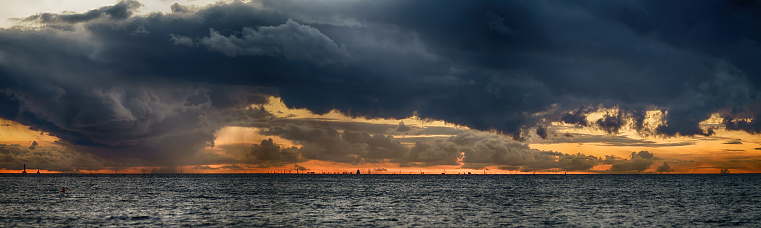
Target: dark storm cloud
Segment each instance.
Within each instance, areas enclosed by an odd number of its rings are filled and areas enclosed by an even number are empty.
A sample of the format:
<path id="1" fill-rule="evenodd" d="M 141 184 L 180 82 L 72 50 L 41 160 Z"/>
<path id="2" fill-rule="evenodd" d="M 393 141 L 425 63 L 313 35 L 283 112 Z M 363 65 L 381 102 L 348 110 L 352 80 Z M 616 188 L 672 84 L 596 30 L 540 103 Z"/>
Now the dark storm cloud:
<path id="1" fill-rule="evenodd" d="M 597 120 L 595 123 L 595 125 L 607 132 L 609 134 L 617 134 L 620 129 L 622 128 L 625 123 L 620 114 L 618 115 L 606 115 L 602 118 Z"/>
<path id="2" fill-rule="evenodd" d="M 548 135 L 547 131 L 544 127 L 538 126 L 536 130 L 536 134 L 542 138 L 543 139 L 547 139 Z"/>
<path id="3" fill-rule="evenodd" d="M 587 121 L 585 113 L 580 109 L 579 110 L 566 113 L 562 115 L 561 120 L 566 123 L 574 124 L 583 126 L 587 126 Z"/>
<path id="4" fill-rule="evenodd" d="M 754 134 L 761 133 L 761 113 L 758 113 L 751 121 L 745 120 L 736 120 L 731 117 L 726 117 L 724 120 L 724 124 L 726 124 L 727 129 L 734 130 L 742 130 Z"/>
<path id="5" fill-rule="evenodd" d="M 374 25 L 370 22 L 396 25 L 403 31 L 414 31 L 428 52 L 436 56 L 438 61 L 429 64 L 443 63 L 453 65 L 445 75 L 471 83 L 447 89 L 458 97 L 437 95 L 434 87 L 429 93 L 448 101 L 438 103 L 436 98 L 428 99 L 419 113 L 425 117 L 439 118 L 478 129 L 495 129 L 519 137 L 521 129 L 534 124 L 536 120 L 520 113 L 546 109 L 551 103 L 561 103 L 561 110 L 582 106 L 604 104 L 620 107 L 625 115 L 606 118 L 596 125 L 614 134 L 624 122 L 621 117 L 626 117 L 634 123 L 635 129 L 640 130 L 645 110 L 653 107 L 670 112 L 665 123 L 655 133 L 669 135 L 707 135 L 711 133 L 698 127 L 699 122 L 708 118 L 712 112 L 726 112 L 729 116 L 737 112 L 756 112 L 759 81 L 749 73 L 759 69 L 754 64 L 737 65 L 736 61 L 747 61 L 742 55 L 761 53 L 757 44 L 742 41 L 758 39 L 759 26 L 748 21 L 758 17 L 728 2 L 710 1 L 690 3 L 697 12 L 683 10 L 678 3 L 648 2 L 485 2 L 442 5 L 431 2 L 356 2 L 316 7 L 316 3 L 296 4 L 286 1 L 264 1 L 264 7 L 292 13 L 295 18 L 316 23 L 339 43 L 346 43 L 349 51 L 351 46 L 333 26 L 344 25 L 351 21 L 365 21 L 366 28 Z M 657 23 L 665 18 L 679 30 L 699 31 L 703 34 L 711 34 L 720 45 L 716 46 L 707 39 L 674 33 L 672 27 Z M 453 103 L 463 104 L 466 108 L 456 110 L 444 108 Z M 746 46 L 747 53 L 731 52 L 736 46 Z M 467 119 L 459 110 L 477 110 Z M 566 122 L 585 124 L 577 115 L 577 119 L 565 118 Z M 326 14 L 338 19 L 332 21 L 317 19 Z M 414 9 L 428 9 L 428 11 L 412 13 Z M 497 108 L 508 107 L 519 112 Z M 672 11 L 681 14 L 675 18 Z M 480 91 L 467 90 L 480 87 Z"/>
<path id="6" fill-rule="evenodd" d="M 761 66 L 754 61 L 761 58 L 761 28 L 756 6 L 738 5 L 731 1 L 666 2 L 662 1 L 623 2 L 619 1 L 467 1 L 445 4 L 434 1 L 375 1 L 329 2 L 262 1 L 261 5 L 236 2 L 193 9 L 174 4 L 173 13 L 138 16 L 133 14 L 139 2 L 123 1 L 80 14 L 40 14 L 26 18 L 27 22 L 81 26 L 47 26 L 40 29 L 0 29 L 0 116 L 52 134 L 103 157 L 144 159 L 160 163 L 175 162 L 170 158 L 210 145 L 218 128 L 267 116 L 261 112 L 240 111 L 251 104 L 262 104 L 268 95 L 280 96 L 289 107 L 306 108 L 320 114 L 335 109 L 353 116 L 405 118 L 415 114 L 424 119 L 437 119 L 479 130 L 495 130 L 519 140 L 553 121 L 596 126 L 614 135 L 628 122 L 640 130 L 646 109 L 667 111 L 664 124 L 654 128 L 658 135 L 709 135 L 713 132 L 700 128 L 698 124 L 717 111 L 723 115 L 728 129 L 758 133 Z M 361 155 L 350 150 L 371 151 L 374 147 L 356 148 L 360 144 L 338 140 L 340 133 L 323 129 L 314 130 L 314 136 L 297 135 L 297 126 L 270 130 L 308 143 L 301 149 L 306 158 L 356 163 Z M 620 108 L 619 114 L 588 124 L 583 118 L 597 106 Z M 512 155 L 495 159 L 519 159 Z M 480 143 L 487 148 L 495 143 Z"/>

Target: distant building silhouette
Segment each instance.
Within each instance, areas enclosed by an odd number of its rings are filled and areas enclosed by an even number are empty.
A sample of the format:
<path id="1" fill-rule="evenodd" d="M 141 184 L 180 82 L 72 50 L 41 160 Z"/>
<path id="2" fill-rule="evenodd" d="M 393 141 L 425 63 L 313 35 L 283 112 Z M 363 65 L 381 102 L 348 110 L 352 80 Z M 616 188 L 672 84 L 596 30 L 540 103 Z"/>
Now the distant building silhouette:
<path id="1" fill-rule="evenodd" d="M 24 163 L 22 174 L 26 174 L 27 173 L 25 169 L 25 165 Z"/>

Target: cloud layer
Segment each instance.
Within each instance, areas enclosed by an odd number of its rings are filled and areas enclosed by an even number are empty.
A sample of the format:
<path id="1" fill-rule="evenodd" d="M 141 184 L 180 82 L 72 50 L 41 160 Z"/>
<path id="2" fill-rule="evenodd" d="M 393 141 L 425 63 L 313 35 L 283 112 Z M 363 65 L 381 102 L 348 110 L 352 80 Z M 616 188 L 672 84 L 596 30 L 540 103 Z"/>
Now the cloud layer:
<path id="1" fill-rule="evenodd" d="M 548 134 L 546 126 L 556 121 L 599 128 L 612 135 L 628 125 L 646 135 L 711 135 L 713 130 L 699 127 L 700 122 L 719 112 L 727 129 L 761 133 L 760 66 L 754 61 L 761 58 L 759 5 L 739 3 L 744 1 L 676 1 L 608 2 L 590 1 L 462 2 L 447 4 L 431 1 L 257 1 L 253 3 L 236 2 L 195 8 L 173 5 L 173 13 L 134 14 L 141 4 L 133 0 L 127 0 L 81 13 L 42 13 L 18 20 L 38 24 L 39 28 L 0 29 L 0 118 L 13 120 L 54 135 L 89 153 L 108 158 L 137 159 L 152 165 L 176 165 L 176 158 L 213 144 L 216 130 L 227 125 L 251 125 L 272 119 L 266 110 L 248 108 L 265 102 L 267 96 L 280 96 L 289 107 L 305 108 L 320 114 L 335 110 L 354 116 L 377 118 L 405 118 L 413 115 L 463 125 L 476 130 L 496 130 L 519 141 L 534 133 L 545 139 Z M 459 145 L 457 139 L 417 144 L 408 149 L 386 135 L 289 125 L 270 128 L 263 132 L 302 143 L 302 158 L 352 163 L 387 159 L 418 164 L 451 164 L 464 155 L 465 163 L 489 162 L 507 167 L 581 169 L 588 166 L 585 156 L 557 155 L 545 162 L 538 152 L 502 141 L 483 139 Z M 289 152 L 264 142 L 250 154 L 261 161 L 293 161 Z M 649 109 L 665 112 L 662 124 L 648 128 L 644 122 Z M 600 107 L 619 110 L 589 123 L 585 118 Z M 409 131 L 402 124 L 395 131 Z"/>

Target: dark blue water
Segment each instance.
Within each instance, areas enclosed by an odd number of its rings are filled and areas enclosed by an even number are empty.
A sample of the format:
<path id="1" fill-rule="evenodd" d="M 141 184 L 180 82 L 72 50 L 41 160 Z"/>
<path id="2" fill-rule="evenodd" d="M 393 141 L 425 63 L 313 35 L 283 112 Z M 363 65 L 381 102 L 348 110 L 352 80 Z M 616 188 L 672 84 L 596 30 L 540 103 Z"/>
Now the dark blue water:
<path id="1" fill-rule="evenodd" d="M 422 226 L 426 227 L 567 226 L 761 226 L 761 175 L 282 175 L 275 174 L 249 175 L 64 175 L 0 174 L 0 227 L 99 226 L 329 226 Z M 60 192 L 65 185 L 67 192 L 62 196 Z"/>

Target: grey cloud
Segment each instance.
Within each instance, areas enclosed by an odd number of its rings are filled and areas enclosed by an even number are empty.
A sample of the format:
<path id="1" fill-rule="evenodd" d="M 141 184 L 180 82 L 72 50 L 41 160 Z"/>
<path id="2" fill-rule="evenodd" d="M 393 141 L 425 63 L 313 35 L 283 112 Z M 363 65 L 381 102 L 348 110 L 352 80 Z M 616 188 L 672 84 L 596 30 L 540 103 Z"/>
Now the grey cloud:
<path id="1" fill-rule="evenodd" d="M 284 127 L 288 125 L 296 125 L 317 127 L 324 128 L 331 128 L 344 131 L 350 131 L 367 132 L 371 134 L 383 134 L 396 127 L 396 125 L 386 124 L 379 124 L 363 122 L 344 121 L 340 121 L 333 119 L 305 118 L 301 119 L 279 118 L 274 118 L 269 120 L 263 125 L 242 125 L 240 126 L 261 127 L 267 128 L 272 127 Z"/>
<path id="2" fill-rule="evenodd" d="M 180 5 L 179 3 L 175 3 L 170 6 L 171 13 L 189 13 L 193 11 L 191 8 L 191 7 Z"/>
<path id="3" fill-rule="evenodd" d="M 543 139 L 547 139 L 548 135 L 547 131 L 544 127 L 538 126 L 536 129 L 536 134 L 542 138 Z"/>
<path id="4" fill-rule="evenodd" d="M 654 155 L 646 151 L 642 151 L 638 152 L 632 152 L 629 160 L 626 160 L 613 157 L 607 157 L 604 162 L 607 163 L 612 164 L 610 171 L 619 171 L 623 172 L 628 171 L 635 171 L 640 172 L 645 170 L 649 168 L 654 162 Z"/>
<path id="5" fill-rule="evenodd" d="M 21 164 L 26 164 L 27 169 L 38 169 L 54 171 L 69 172 L 75 172 L 81 170 L 99 170 L 112 165 L 101 158 L 73 150 L 64 146 L 55 144 L 48 146 L 38 146 L 33 149 L 28 147 L 15 144 L 11 145 L 4 144 L 0 144 L 0 168 L 7 169 L 21 169 Z"/>
<path id="6" fill-rule="evenodd" d="M 404 122 L 400 122 L 396 129 L 394 129 L 398 132 L 407 132 L 411 130 L 411 128 L 407 126 L 404 125 Z"/>
<path id="7" fill-rule="evenodd" d="M 557 152 L 543 151 L 532 149 L 525 145 L 495 136 L 491 136 L 484 133 L 464 133 L 449 138 L 448 142 L 458 146 L 459 150 L 464 152 L 463 168 L 472 167 L 483 167 L 489 165 L 497 165 L 503 169 L 527 171 L 546 170 L 557 169 L 571 171 L 579 171 L 588 170 L 599 163 L 599 159 L 595 157 L 581 154 L 565 154 Z"/>
<path id="8" fill-rule="evenodd" d="M 739 139 L 731 141 L 729 141 L 722 144 L 743 144 L 741 140 Z"/>
<path id="9" fill-rule="evenodd" d="M 29 22 L 35 22 L 48 24 L 63 23 L 80 23 L 94 20 L 102 18 L 107 18 L 115 20 L 124 20 L 129 18 L 136 12 L 138 8 L 142 7 L 141 3 L 135 0 L 120 0 L 117 4 L 110 6 L 106 6 L 91 10 L 84 13 L 64 13 L 60 14 L 52 13 L 42 13 L 18 20 Z"/>
<path id="10" fill-rule="evenodd" d="M 504 34 L 513 34 L 518 33 L 517 31 L 513 31 L 509 26 L 505 25 L 505 18 L 502 17 L 496 14 L 487 11 L 485 16 L 488 20 L 487 24 L 489 28 Z"/>
<path id="11" fill-rule="evenodd" d="M 470 149 L 465 151 L 465 158 L 462 160 L 467 163 L 473 162 L 474 163 L 491 163 L 511 165 L 520 165 L 525 164 L 526 161 L 533 159 L 533 154 L 529 152 L 527 146 L 503 140 L 492 138 L 482 139 L 472 145 Z"/>
<path id="12" fill-rule="evenodd" d="M 271 138 L 263 141 L 259 145 L 255 144 L 251 147 L 250 152 L 246 154 L 248 161 L 253 164 L 256 164 L 260 167 L 265 167 L 280 166 L 301 161 L 298 147 L 282 148 L 274 143 Z"/>
<path id="13" fill-rule="evenodd" d="M 193 38 L 186 37 L 179 35 L 173 34 L 169 34 L 170 38 L 170 39 L 174 45 L 179 45 L 194 46 L 195 44 L 195 42 L 191 39 Z"/>
<path id="14" fill-rule="evenodd" d="M 458 145 L 459 146 L 464 146 L 473 145 L 478 142 L 483 140 L 484 136 L 483 135 L 470 132 L 467 132 L 450 137 L 448 140 Z"/>
<path id="15" fill-rule="evenodd" d="M 398 138 L 396 138 L 396 140 L 403 144 L 412 145 L 413 145 L 417 142 L 420 141 L 424 143 L 429 143 L 433 142 L 437 140 L 447 140 L 447 139 L 452 136 L 436 136 L 435 137 L 431 136 L 424 136 L 420 137 L 416 136 L 406 136 Z"/>
<path id="16" fill-rule="evenodd" d="M 240 170 L 246 169 L 244 167 L 234 164 L 230 164 L 232 165 L 227 165 L 219 167 L 221 169 Z"/>
<path id="17" fill-rule="evenodd" d="M 315 128 L 306 126 L 290 125 L 283 127 L 272 127 L 267 129 L 263 129 L 260 133 L 267 135 L 276 135 L 303 145 L 301 149 L 303 156 L 308 159 L 335 161 L 350 163 L 358 163 L 359 159 L 349 154 L 353 154 L 351 144 L 340 139 L 340 133 L 332 128 Z"/>
<path id="18" fill-rule="evenodd" d="M 462 168 L 477 170 L 481 170 L 490 165 L 494 165 L 490 163 L 467 163 L 463 165 L 460 167 Z M 507 168 L 507 166 L 500 166 L 498 167 L 503 167 Z"/>
<path id="19" fill-rule="evenodd" d="M 345 131 L 342 135 L 342 139 L 352 144 L 361 146 L 363 151 L 367 152 L 361 155 L 364 158 L 373 160 L 377 159 L 394 158 L 401 158 L 406 152 L 407 148 L 398 143 L 392 136 L 386 136 L 378 134 L 372 136 L 368 133 L 364 132 L 355 132 Z"/>
<path id="20" fill-rule="evenodd" d="M 469 131 L 465 129 L 459 129 L 455 127 L 437 126 L 427 126 L 419 127 L 407 125 L 403 125 L 399 124 L 394 128 L 389 129 L 384 133 L 391 134 L 403 134 L 407 138 L 414 138 L 415 136 L 436 135 L 443 135 L 443 137 L 447 137 L 451 135 L 455 135 L 463 133 Z"/>
<path id="21" fill-rule="evenodd" d="M 660 166 L 658 167 L 656 171 L 659 172 L 674 172 L 675 170 L 669 166 L 667 162 L 665 162 Z"/>
<path id="22" fill-rule="evenodd" d="M 650 160 L 636 159 L 635 160 L 625 161 L 620 161 L 612 164 L 610 171 L 643 171 L 649 168 L 653 163 L 654 162 Z"/>
<path id="23" fill-rule="evenodd" d="M 664 147 L 681 146 L 692 145 L 696 143 L 693 141 L 689 141 L 669 143 L 658 143 L 654 141 L 643 139 L 635 139 L 624 136 L 613 136 L 609 135 L 601 136 L 585 134 L 575 133 L 567 133 L 567 137 L 552 138 L 552 143 L 599 143 L 605 146 L 620 146 L 643 147 Z"/>
<path id="24" fill-rule="evenodd" d="M 175 173 L 179 173 L 180 171 L 175 167 L 159 167 L 155 168 L 151 168 L 150 173 L 155 174 L 160 174 Z"/>
<path id="25" fill-rule="evenodd" d="M 409 134 L 428 135 L 456 135 L 467 132 L 468 130 L 454 128 L 452 127 L 432 127 L 428 126 L 430 127 L 425 127 L 423 128 L 419 131 L 412 132 Z"/>
<path id="26" fill-rule="evenodd" d="M 560 156 L 559 161 L 558 159 L 559 166 L 562 170 L 573 171 L 583 171 L 588 170 L 595 166 L 595 165 L 599 164 L 598 158 L 591 156 L 580 154 L 573 155 L 564 155 Z"/>
<path id="27" fill-rule="evenodd" d="M 194 167 L 196 168 L 194 169 L 203 170 L 216 170 L 220 168 L 215 168 L 208 166 L 198 165 Z"/>
<path id="28" fill-rule="evenodd" d="M 311 159 L 341 162 L 355 164 L 369 162 L 379 162 L 385 159 L 398 159 L 405 155 L 407 148 L 396 142 L 392 136 L 378 135 L 371 135 L 366 132 L 358 132 L 346 131 L 342 133 L 331 127 L 316 127 L 308 126 L 288 125 L 284 127 L 272 127 L 261 131 L 262 134 L 269 135 L 277 135 L 286 139 L 294 141 L 304 146 L 299 150 L 305 159 Z"/>
<path id="29" fill-rule="evenodd" d="M 356 164 L 389 161 L 405 167 L 422 167 L 440 165 L 457 165 L 460 158 L 465 164 L 461 167 L 481 167 L 492 165 L 517 167 L 524 171 L 556 169 L 574 171 L 587 170 L 599 163 L 596 157 L 579 154 L 572 155 L 555 152 L 549 152 L 532 149 L 525 145 L 493 134 L 472 131 L 445 138 L 428 138 L 424 141 L 417 140 L 409 149 L 399 143 L 408 139 L 397 139 L 390 136 L 379 134 L 372 135 L 366 132 L 345 131 L 341 132 L 329 126 L 310 125 L 287 125 L 283 127 L 276 126 L 264 129 L 260 133 L 267 135 L 276 135 L 304 146 L 300 149 L 293 148 L 293 152 L 297 152 L 305 159 L 313 159 Z M 261 145 L 272 147 L 271 151 L 281 151 L 278 147 L 274 146 L 271 142 L 263 141 Z M 262 161 L 267 159 L 263 157 L 256 160 Z"/>
<path id="30" fill-rule="evenodd" d="M 502 165 L 498 166 L 498 169 L 503 170 L 520 170 L 521 167 L 519 166 L 513 166 Z M 463 168 L 465 168 L 464 165 Z"/>
<path id="31" fill-rule="evenodd" d="M 654 157 L 655 156 L 651 153 L 647 151 L 641 151 L 637 153 L 633 152 L 632 153 L 630 156 L 632 159 L 653 159 Z"/>
<path id="32" fill-rule="evenodd" d="M 425 144 L 419 141 L 409 150 L 408 160 L 411 162 L 421 162 L 423 166 L 442 165 L 457 165 L 457 159 L 461 157 L 458 149 L 455 144 L 439 140 L 434 143 L 433 145 Z"/>
<path id="33" fill-rule="evenodd" d="M 208 47 L 211 50 L 220 52 L 232 57 L 240 55 L 255 55 L 276 56 L 281 55 L 290 60 L 303 61 L 303 60 L 315 62 L 319 64 L 329 64 L 345 62 L 349 55 L 346 50 L 338 45 L 331 39 L 317 29 L 306 25 L 302 25 L 290 19 L 286 23 L 278 26 L 264 26 L 256 28 L 244 27 L 241 32 L 241 37 L 231 35 L 227 37 L 212 29 L 209 36 L 202 39 L 198 42 Z"/>

